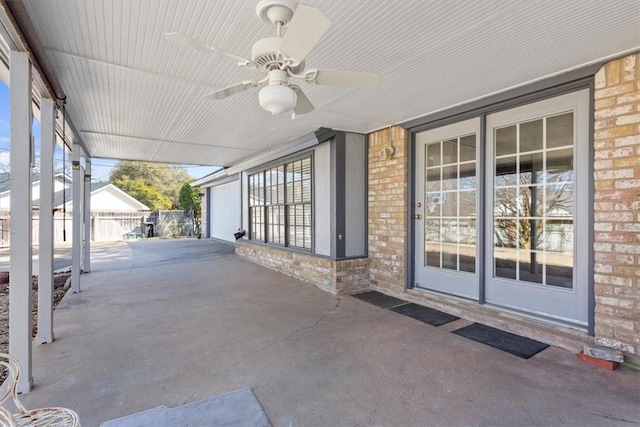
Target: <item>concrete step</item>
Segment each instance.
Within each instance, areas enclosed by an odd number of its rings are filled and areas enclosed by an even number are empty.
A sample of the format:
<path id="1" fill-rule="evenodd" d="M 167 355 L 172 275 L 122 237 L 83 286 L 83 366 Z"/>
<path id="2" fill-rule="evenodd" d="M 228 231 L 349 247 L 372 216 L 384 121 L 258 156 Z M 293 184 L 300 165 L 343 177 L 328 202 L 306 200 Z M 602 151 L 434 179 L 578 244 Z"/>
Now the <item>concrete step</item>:
<path id="1" fill-rule="evenodd" d="M 102 427 L 145 427 L 149 426 L 162 427 L 228 426 L 234 425 L 250 427 L 272 427 L 260 404 L 250 388 L 241 389 L 174 408 L 161 406 L 134 414 L 108 421 L 101 424 Z"/>

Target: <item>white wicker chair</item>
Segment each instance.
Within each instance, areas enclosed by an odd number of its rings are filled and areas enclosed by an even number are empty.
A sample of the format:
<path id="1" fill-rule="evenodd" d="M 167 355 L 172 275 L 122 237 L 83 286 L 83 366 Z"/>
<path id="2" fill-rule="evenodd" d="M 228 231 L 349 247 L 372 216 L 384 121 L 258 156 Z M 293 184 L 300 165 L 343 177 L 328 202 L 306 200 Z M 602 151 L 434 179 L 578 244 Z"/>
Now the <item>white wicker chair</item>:
<path id="1" fill-rule="evenodd" d="M 11 381 L 10 385 L 0 399 L 1 406 L 10 396 L 19 412 L 16 414 L 10 414 L 4 407 L 0 406 L 0 426 L 12 427 L 17 426 L 48 427 L 79 427 L 80 423 L 77 415 L 73 410 L 60 407 L 50 407 L 27 410 L 18 399 L 17 388 L 21 373 L 21 369 L 18 361 L 11 355 L 0 353 L 0 365 L 6 367 L 7 371 L 7 381 Z"/>

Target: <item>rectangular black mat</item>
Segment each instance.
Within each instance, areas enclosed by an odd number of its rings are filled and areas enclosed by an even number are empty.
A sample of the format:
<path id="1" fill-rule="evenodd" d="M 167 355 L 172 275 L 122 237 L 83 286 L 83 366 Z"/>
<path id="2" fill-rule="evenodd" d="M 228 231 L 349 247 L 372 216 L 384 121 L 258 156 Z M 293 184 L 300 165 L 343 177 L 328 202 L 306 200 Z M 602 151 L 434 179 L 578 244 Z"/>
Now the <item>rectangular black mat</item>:
<path id="1" fill-rule="evenodd" d="M 457 317 L 437 310 L 412 303 L 406 304 L 389 309 L 395 312 L 415 319 L 434 326 L 438 326 L 460 319 Z"/>
<path id="2" fill-rule="evenodd" d="M 379 292 L 375 291 L 371 291 L 353 295 L 356 298 L 382 308 L 389 308 L 401 305 L 407 303 L 407 302 L 397 298 L 383 294 Z"/>
<path id="3" fill-rule="evenodd" d="M 475 323 L 452 332 L 453 333 L 488 345 L 520 357 L 526 359 L 549 347 L 549 345 L 538 341 L 507 332 L 481 324 Z"/>

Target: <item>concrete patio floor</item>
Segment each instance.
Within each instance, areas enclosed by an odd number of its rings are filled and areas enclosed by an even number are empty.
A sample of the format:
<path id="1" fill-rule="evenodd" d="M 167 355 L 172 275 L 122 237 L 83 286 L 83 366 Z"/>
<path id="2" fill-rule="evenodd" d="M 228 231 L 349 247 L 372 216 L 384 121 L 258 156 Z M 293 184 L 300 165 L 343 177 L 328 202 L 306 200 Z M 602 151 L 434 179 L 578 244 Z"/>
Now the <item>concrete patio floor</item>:
<path id="1" fill-rule="evenodd" d="M 252 388 L 274 426 L 303 426 L 544 425 L 627 425 L 640 422 L 640 374 L 624 369 L 611 372 L 578 361 L 575 355 L 552 347 L 526 360 L 450 333 L 451 324 L 436 328 L 347 296 L 340 299 L 309 285 L 246 261 L 233 254 L 234 246 L 209 240 L 155 240 L 101 245 L 93 249 L 92 272 L 82 276 L 82 293 L 67 294 L 55 313 L 55 343 L 34 347 L 34 390 L 22 398 L 27 407 L 59 405 L 76 409 L 84 427 L 96 426 L 107 420 L 162 405 L 175 406 L 245 387 Z"/>

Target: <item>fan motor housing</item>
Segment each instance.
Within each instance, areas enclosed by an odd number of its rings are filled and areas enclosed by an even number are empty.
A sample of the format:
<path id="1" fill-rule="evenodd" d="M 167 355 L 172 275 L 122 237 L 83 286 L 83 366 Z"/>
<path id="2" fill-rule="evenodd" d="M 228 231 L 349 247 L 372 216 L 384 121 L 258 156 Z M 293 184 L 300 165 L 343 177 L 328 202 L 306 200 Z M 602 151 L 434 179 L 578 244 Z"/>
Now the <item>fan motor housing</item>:
<path id="1" fill-rule="evenodd" d="M 277 67 L 279 68 L 282 63 L 281 57 L 279 54 L 283 39 L 280 37 L 269 37 L 258 40 L 254 45 L 253 44 L 251 58 L 256 65 L 258 70 L 263 73 L 268 73 L 272 68 Z M 298 74 L 304 69 L 304 61 L 297 65 L 290 67 L 291 72 Z"/>

